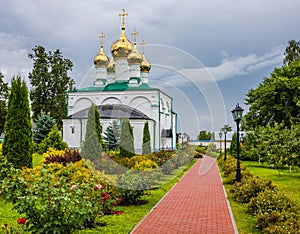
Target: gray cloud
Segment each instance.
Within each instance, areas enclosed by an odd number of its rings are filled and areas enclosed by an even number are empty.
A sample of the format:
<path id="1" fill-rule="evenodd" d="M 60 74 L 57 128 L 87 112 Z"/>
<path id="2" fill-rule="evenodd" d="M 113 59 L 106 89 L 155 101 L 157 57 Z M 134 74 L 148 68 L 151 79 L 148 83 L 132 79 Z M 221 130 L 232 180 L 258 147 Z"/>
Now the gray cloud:
<path id="1" fill-rule="evenodd" d="M 126 0 L 122 1 L 96 0 L 83 1 L 59 0 L 27 1 L 20 0 L 8 1 L 2 0 L 0 11 L 0 69 L 8 80 L 15 74 L 21 74 L 25 77 L 31 69 L 32 64 L 27 55 L 35 45 L 42 45 L 48 50 L 62 49 L 63 55 L 73 61 L 74 67 L 71 74 L 76 80 L 78 86 L 91 79 L 93 59 L 99 49 L 99 41 L 98 36 L 102 31 L 106 34 L 105 51 L 109 55 L 109 46 L 120 36 L 120 20 L 118 14 L 124 6 L 129 15 L 126 19 L 126 34 L 131 40 L 131 33 L 135 27 L 138 31 L 138 41 L 145 39 L 149 44 L 146 48 L 146 55 L 153 67 L 150 77 L 153 85 L 157 84 L 166 89 L 170 81 L 175 89 L 187 89 L 189 85 L 200 90 L 202 96 L 187 97 L 193 105 L 198 107 L 195 101 L 203 97 L 204 91 L 216 86 L 221 82 L 231 82 L 229 86 L 224 85 L 220 93 L 226 93 L 231 86 L 233 79 L 238 79 L 236 85 L 245 85 L 243 77 L 256 76 L 256 74 L 268 74 L 274 67 L 282 65 L 282 56 L 284 48 L 290 39 L 300 40 L 300 33 L 298 29 L 300 1 L 296 0 L 263 0 L 242 1 L 222 0 L 216 0 L 208 1 L 200 0 L 177 1 L 173 0 L 157 1 L 142 1 Z M 257 78 L 252 83 L 247 79 L 247 86 L 252 89 L 257 83 Z M 197 113 L 200 122 L 209 114 Z M 245 93 L 236 93 L 236 99 L 242 99 Z M 158 50 L 153 50 L 154 43 L 168 46 L 160 46 Z M 184 110 L 179 110 L 178 115 L 185 115 Z M 226 105 L 232 106 L 233 101 L 229 100 Z"/>

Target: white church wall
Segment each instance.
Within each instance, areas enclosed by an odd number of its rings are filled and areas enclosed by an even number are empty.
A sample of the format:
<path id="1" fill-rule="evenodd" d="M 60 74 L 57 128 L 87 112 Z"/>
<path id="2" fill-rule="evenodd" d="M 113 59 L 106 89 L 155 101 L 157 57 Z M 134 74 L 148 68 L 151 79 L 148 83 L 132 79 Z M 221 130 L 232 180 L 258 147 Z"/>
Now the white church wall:
<path id="1" fill-rule="evenodd" d="M 145 114 L 150 117 L 151 115 L 151 103 L 149 99 L 145 97 L 139 96 L 135 97 L 133 97 L 130 101 L 129 106 L 133 108 L 141 111 Z"/>

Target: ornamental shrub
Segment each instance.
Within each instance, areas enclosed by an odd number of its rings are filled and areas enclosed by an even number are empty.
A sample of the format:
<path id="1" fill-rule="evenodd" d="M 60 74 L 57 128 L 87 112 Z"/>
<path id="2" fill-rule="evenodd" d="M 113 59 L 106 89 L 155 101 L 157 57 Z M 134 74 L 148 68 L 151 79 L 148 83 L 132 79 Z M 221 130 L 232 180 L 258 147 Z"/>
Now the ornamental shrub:
<path id="1" fill-rule="evenodd" d="M 121 205 L 135 205 L 139 202 L 141 197 L 144 193 L 144 191 L 150 189 L 154 186 L 157 181 L 157 179 L 159 176 L 159 172 L 155 170 L 153 171 L 128 171 L 124 174 L 118 176 L 117 183 L 119 194 L 119 195 L 122 199 Z"/>
<path id="2" fill-rule="evenodd" d="M 149 170 L 154 169 L 158 167 L 157 163 L 149 158 L 145 155 L 137 155 L 129 159 L 129 163 L 131 167 L 131 169 L 136 170 Z"/>
<path id="3" fill-rule="evenodd" d="M 81 229 L 97 225 L 96 220 L 105 214 L 110 214 L 110 210 L 116 200 L 110 187 L 106 184 L 84 164 L 82 160 L 66 166 L 56 163 L 44 164 L 33 169 L 24 169 L 21 174 L 1 183 L 2 193 L 16 204 L 14 208 L 21 214 L 26 214 L 26 224 L 27 230 L 36 233 L 70 233 L 76 229 Z"/>
<path id="4" fill-rule="evenodd" d="M 82 159 L 80 154 L 78 150 L 73 150 L 69 149 L 64 151 L 63 155 L 58 154 L 56 155 L 51 155 L 50 157 L 46 157 L 44 163 L 47 164 L 56 162 L 59 163 L 63 164 L 65 167 L 67 163 L 73 163 L 81 160 Z"/>
<path id="5" fill-rule="evenodd" d="M 68 148 L 68 147 L 67 143 L 63 141 L 62 137 L 56 125 L 54 125 L 48 135 L 39 145 L 39 152 L 41 153 L 45 153 L 50 148 L 54 148 L 58 150 L 64 150 Z"/>
<path id="6" fill-rule="evenodd" d="M 249 202 L 251 198 L 256 197 L 258 194 L 266 189 L 272 189 L 276 188 L 273 186 L 271 181 L 267 179 L 262 179 L 256 176 L 251 176 L 244 178 L 241 183 L 235 183 L 233 186 L 230 191 L 234 200 L 243 203 L 247 203 Z"/>
<path id="7" fill-rule="evenodd" d="M 264 229 L 270 227 L 274 225 L 281 225 L 281 223 L 285 223 L 289 220 L 296 219 L 298 221 L 297 206 L 290 201 L 287 197 L 281 194 L 274 189 L 266 189 L 265 191 L 261 192 L 255 197 L 251 199 L 248 205 L 248 211 L 254 214 L 256 219 L 256 224 L 259 229 Z"/>

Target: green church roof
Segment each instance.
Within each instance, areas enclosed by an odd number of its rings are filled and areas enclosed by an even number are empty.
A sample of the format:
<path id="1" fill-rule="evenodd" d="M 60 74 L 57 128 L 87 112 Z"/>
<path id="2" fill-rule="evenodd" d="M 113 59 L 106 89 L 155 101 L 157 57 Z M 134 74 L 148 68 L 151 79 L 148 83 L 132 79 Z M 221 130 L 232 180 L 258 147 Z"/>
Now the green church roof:
<path id="1" fill-rule="evenodd" d="M 123 81 L 125 82 L 116 82 L 109 84 L 104 87 L 98 87 L 94 86 L 92 87 L 88 87 L 72 90 L 68 91 L 71 92 L 86 92 L 103 91 L 116 91 L 135 90 L 157 90 L 159 89 L 148 86 L 148 84 L 143 84 L 139 86 L 130 86 L 128 83 L 128 81 Z"/>

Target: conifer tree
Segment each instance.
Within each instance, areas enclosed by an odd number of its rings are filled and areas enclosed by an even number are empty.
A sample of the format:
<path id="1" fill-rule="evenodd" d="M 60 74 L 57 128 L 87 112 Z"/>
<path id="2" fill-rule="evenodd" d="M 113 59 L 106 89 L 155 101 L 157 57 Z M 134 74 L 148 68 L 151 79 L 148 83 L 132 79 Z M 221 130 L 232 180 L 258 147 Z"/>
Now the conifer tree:
<path id="1" fill-rule="evenodd" d="M 68 148 L 68 146 L 66 142 L 64 142 L 60 133 L 57 126 L 55 125 L 54 125 L 46 138 L 41 142 L 39 146 L 39 150 L 41 153 L 45 153 L 50 148 L 54 148 L 58 150 L 63 150 Z"/>
<path id="2" fill-rule="evenodd" d="M 106 144 L 108 149 L 111 150 L 115 150 L 119 148 L 120 134 L 120 127 L 117 121 L 115 120 L 114 119 L 107 128 L 104 134 L 104 138 L 103 138 Z"/>
<path id="3" fill-rule="evenodd" d="M 4 128 L 5 134 L 3 148 L 3 155 L 5 155 L 8 161 L 12 163 L 15 168 L 20 168 L 24 166 L 28 167 L 32 167 L 32 159 L 33 145 L 30 112 L 29 102 L 28 95 L 28 90 L 25 81 L 22 81 L 21 76 L 17 76 L 13 78 L 11 85 L 11 90 L 9 95 L 8 104 L 8 110 L 7 114 Z"/>
<path id="4" fill-rule="evenodd" d="M 121 134 L 120 141 L 120 157 L 129 157 L 129 158 L 135 155 L 134 148 L 134 144 L 133 129 L 130 123 L 129 119 L 124 119 L 122 122 Z"/>
<path id="5" fill-rule="evenodd" d="M 143 134 L 143 141 L 142 150 L 142 154 L 146 154 L 151 153 L 151 145 L 150 138 L 149 125 L 147 121 L 144 125 Z"/>
<path id="6" fill-rule="evenodd" d="M 56 123 L 54 118 L 51 117 L 49 113 L 47 114 L 46 115 L 43 111 L 40 116 L 38 118 L 36 122 L 36 127 L 34 131 L 34 135 L 33 138 L 35 142 L 36 143 L 38 144 L 42 142 L 44 138 L 46 138 L 49 133 L 51 130 L 51 129 L 55 124 Z"/>
<path id="7" fill-rule="evenodd" d="M 82 150 L 82 157 L 86 159 L 94 160 L 101 157 L 101 153 L 102 149 L 101 146 L 97 132 L 96 126 L 95 115 L 96 117 L 95 113 L 96 105 L 92 104 L 88 111 L 88 115 L 87 122 L 86 130 L 85 139 Z"/>
<path id="8" fill-rule="evenodd" d="M 100 121 L 100 114 L 98 109 L 96 105 L 95 107 L 95 125 L 98 138 L 102 148 L 103 148 L 104 145 L 102 137 L 102 129 Z"/>

